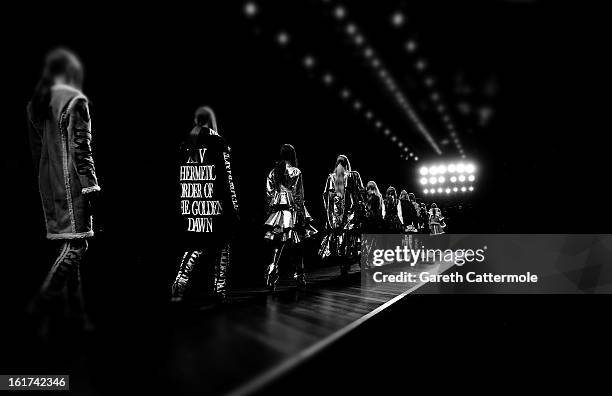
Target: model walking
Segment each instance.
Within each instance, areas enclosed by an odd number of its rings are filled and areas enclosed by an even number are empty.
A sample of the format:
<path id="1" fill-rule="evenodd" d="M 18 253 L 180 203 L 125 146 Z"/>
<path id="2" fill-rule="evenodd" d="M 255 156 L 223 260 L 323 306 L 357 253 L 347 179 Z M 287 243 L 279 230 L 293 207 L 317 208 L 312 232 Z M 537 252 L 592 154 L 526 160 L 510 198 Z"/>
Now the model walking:
<path id="1" fill-rule="evenodd" d="M 266 270 L 266 284 L 270 291 L 275 291 L 278 282 L 279 262 L 283 251 L 287 245 L 298 248 L 299 252 L 295 262 L 294 278 L 298 288 L 303 288 L 307 285 L 304 269 L 303 253 L 301 249 L 303 241 L 315 234 L 317 230 L 310 224 L 312 219 L 306 208 L 304 199 L 303 176 L 301 171 L 298 167 L 297 155 L 294 146 L 285 143 L 280 149 L 280 157 L 273 169 L 269 173 L 266 183 L 267 209 L 268 217 L 265 223 L 266 231 L 265 238 L 272 242 L 273 249 L 272 259 Z"/>
<path id="2" fill-rule="evenodd" d="M 220 303 L 226 300 L 226 277 L 230 263 L 231 239 L 238 225 L 238 201 L 232 175 L 230 156 L 230 148 L 219 134 L 215 114 L 211 108 L 204 106 L 196 109 L 194 127 L 180 147 L 178 177 L 179 175 L 178 206 L 181 217 L 182 242 L 184 251 L 177 275 L 172 287 L 172 301 L 181 302 L 190 286 L 194 270 L 205 263 L 206 281 L 205 294 Z"/>
<path id="3" fill-rule="evenodd" d="M 88 100 L 81 90 L 83 82 L 83 67 L 76 54 L 64 49 L 55 49 L 47 55 L 42 76 L 27 109 L 30 142 L 34 161 L 38 176 L 38 182 L 45 219 L 47 238 L 58 243 L 59 252 L 38 293 L 29 308 L 32 313 L 42 315 L 46 324 L 50 318 L 67 315 L 87 327 L 88 321 L 85 312 L 82 291 L 80 269 L 88 245 L 86 241 L 94 235 L 92 224 L 92 211 L 96 196 L 99 190 L 91 148 L 92 132 Z"/>
<path id="4" fill-rule="evenodd" d="M 360 238 L 365 208 L 363 200 L 364 190 L 362 179 L 357 171 L 353 171 L 347 156 L 341 155 L 337 157 L 333 172 L 328 175 L 323 194 L 323 201 L 326 213 L 326 234 L 321 244 L 319 254 L 324 259 L 336 261 L 340 268 L 342 277 L 346 277 L 352 264 L 359 259 L 361 244 Z"/>

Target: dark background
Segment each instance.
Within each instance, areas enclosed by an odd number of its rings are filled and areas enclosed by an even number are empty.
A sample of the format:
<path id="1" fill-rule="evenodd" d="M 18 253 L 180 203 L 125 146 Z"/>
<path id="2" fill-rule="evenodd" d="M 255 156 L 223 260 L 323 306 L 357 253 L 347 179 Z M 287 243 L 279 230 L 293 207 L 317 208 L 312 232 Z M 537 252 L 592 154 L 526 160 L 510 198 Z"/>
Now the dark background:
<path id="1" fill-rule="evenodd" d="M 304 171 L 307 205 L 322 230 L 321 187 L 338 154 L 346 154 L 365 180 L 376 180 L 383 191 L 389 184 L 415 192 L 417 163 L 403 159 L 397 147 L 338 98 L 339 85 L 350 87 L 425 161 L 438 158 L 417 132 L 402 118 L 342 31 L 342 25 L 330 16 L 331 7 L 319 1 L 263 2 L 255 19 L 245 18 L 242 1 L 206 3 L 193 7 L 148 6 L 139 8 L 79 5 L 6 15 L 16 23 L 3 33 L 3 152 L 4 248 L 2 290 L 10 313 L 20 311 L 41 282 L 49 266 L 52 246 L 44 241 L 44 225 L 27 138 L 24 108 L 40 75 L 44 54 L 54 46 L 65 45 L 79 53 L 87 70 L 84 89 L 91 101 L 96 165 L 103 191 L 99 219 L 104 229 L 91 244 L 84 280 L 94 315 L 102 326 L 123 326 L 166 302 L 178 262 L 178 243 L 170 226 L 175 212 L 173 152 L 182 138 L 190 131 L 195 107 L 206 103 L 216 110 L 220 131 L 232 147 L 242 221 L 229 282 L 232 287 L 260 283 L 268 255 L 262 236 L 264 181 L 282 143 L 292 143 L 297 149 L 300 168 Z M 467 157 L 478 164 L 480 178 L 476 192 L 459 200 L 437 201 L 443 209 L 448 206 L 448 221 L 451 232 L 508 233 L 606 233 L 609 229 L 607 204 L 608 152 L 602 79 L 603 13 L 592 8 L 554 2 L 473 0 L 458 2 L 390 2 L 347 6 L 349 18 L 355 21 L 419 111 L 438 142 L 448 137 L 431 107 L 413 65 L 416 58 L 425 57 L 447 106 L 452 108 L 462 99 L 454 88 L 460 74 L 476 92 L 492 80 L 498 88 L 493 96 L 474 94 L 467 99 L 472 105 L 489 104 L 495 112 L 486 128 L 452 110 Z M 406 14 L 406 24 L 399 30 L 388 24 L 391 13 L 399 8 Z M 309 73 L 301 63 L 306 52 L 315 55 L 319 64 Z M 402 45 L 412 36 L 420 44 L 416 55 L 407 54 Z M 282 29 L 291 35 L 289 44 L 282 49 L 274 39 Z M 337 80 L 328 88 L 319 81 L 324 70 L 332 72 Z M 441 159 L 459 158 L 452 144 L 444 144 Z M 317 266 L 315 240 L 310 247 L 308 267 Z"/>

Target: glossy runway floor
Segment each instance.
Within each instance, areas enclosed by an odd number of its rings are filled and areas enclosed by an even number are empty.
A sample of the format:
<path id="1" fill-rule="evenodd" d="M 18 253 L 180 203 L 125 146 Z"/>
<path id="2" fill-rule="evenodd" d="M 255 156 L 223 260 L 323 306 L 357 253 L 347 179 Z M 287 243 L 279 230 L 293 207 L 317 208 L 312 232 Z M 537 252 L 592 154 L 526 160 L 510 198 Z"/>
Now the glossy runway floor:
<path id="1" fill-rule="evenodd" d="M 177 321 L 183 321 L 173 333 L 171 353 L 164 371 L 173 374 L 171 380 L 181 388 L 190 383 L 188 392 L 202 391 L 206 394 L 250 394 L 278 378 L 347 333 L 420 286 L 420 284 L 391 283 L 377 284 L 367 280 L 367 273 L 360 274 L 358 266 L 354 265 L 348 282 L 340 282 L 337 268 L 326 268 L 308 274 L 309 285 L 306 291 L 299 291 L 292 287 L 290 281 L 281 282 L 279 289 L 274 296 L 261 289 L 236 291 L 231 294 L 230 303 L 226 308 L 204 312 L 196 319 L 188 311 L 177 314 Z M 447 266 L 429 265 L 428 272 L 444 271 Z M 418 266 L 411 270 L 417 272 L 423 269 Z M 187 366 L 189 370 L 176 370 Z"/>
<path id="2" fill-rule="evenodd" d="M 35 343 L 14 352 L 12 367 L 26 372 L 67 373 L 71 374 L 71 389 L 78 394 L 106 394 L 121 389 L 155 390 L 163 394 L 236 395 L 256 394 L 286 377 L 288 373 L 299 371 L 301 366 L 366 322 L 376 322 L 377 314 L 386 310 L 421 285 L 401 283 L 374 283 L 369 272 L 360 272 L 358 265 L 353 265 L 348 281 L 340 281 L 338 268 L 324 268 L 308 273 L 308 289 L 296 291 L 291 280 L 281 278 L 278 291 L 273 295 L 262 288 L 235 290 L 230 293 L 228 304 L 223 306 L 171 305 L 157 311 L 154 305 L 117 312 L 111 310 L 105 321 L 113 326 L 99 329 L 91 338 L 81 343 L 71 342 L 39 347 Z M 418 272 L 425 268 L 432 273 L 444 272 L 449 266 L 435 264 L 397 269 Z"/>

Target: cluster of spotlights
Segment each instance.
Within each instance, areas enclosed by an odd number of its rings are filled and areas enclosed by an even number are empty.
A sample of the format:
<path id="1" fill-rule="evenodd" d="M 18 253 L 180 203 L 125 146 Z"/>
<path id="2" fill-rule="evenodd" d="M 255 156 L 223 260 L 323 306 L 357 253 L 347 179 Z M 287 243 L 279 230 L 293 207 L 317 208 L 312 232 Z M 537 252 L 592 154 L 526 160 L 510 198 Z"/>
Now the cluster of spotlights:
<path id="1" fill-rule="evenodd" d="M 458 163 L 456 164 L 452 163 L 447 165 L 443 165 L 429 166 L 431 167 L 424 166 L 420 168 L 419 172 L 421 176 L 425 176 L 430 175 L 434 176 L 438 174 L 443 175 L 447 173 L 450 174 L 473 174 L 476 172 L 476 168 L 474 164 L 470 163 Z"/>
<path id="2" fill-rule="evenodd" d="M 451 194 L 451 192 L 455 193 L 462 192 L 462 193 L 475 191 L 473 186 L 465 187 L 467 186 L 455 187 L 457 186 L 453 187 L 448 187 L 444 188 L 440 187 L 436 188 L 425 188 L 423 191 L 424 194 L 430 194 L 432 195 L 437 193 L 438 194 Z"/>
<path id="3" fill-rule="evenodd" d="M 420 73 L 424 74 L 423 85 L 431 91 L 429 97 L 437 110 L 449 134 L 449 136 L 462 158 L 466 158 L 463 147 L 459 139 L 457 131 L 449 113 L 442 102 L 442 96 L 435 88 L 436 82 L 433 76 L 429 75 L 425 75 L 430 67 L 424 58 L 420 57 L 413 62 L 414 69 Z M 399 9 L 391 14 L 391 25 L 398 28 L 404 25 L 405 20 L 405 16 Z M 418 43 L 414 38 L 409 38 L 404 45 L 404 49 L 412 56 L 417 55 Z M 403 102 L 406 101 L 398 95 L 397 99 L 400 105 L 409 117 L 412 119 L 416 118 L 413 110 Z M 434 141 L 429 142 L 438 154 L 442 154 Z M 423 135 L 427 136 L 421 129 L 417 122 L 417 127 Z"/>
<path id="4" fill-rule="evenodd" d="M 321 71 L 320 80 L 323 85 L 331 88 L 338 87 L 338 93 L 340 98 L 344 101 L 348 102 L 354 110 L 364 116 L 367 122 L 371 124 L 375 129 L 384 132 L 384 135 L 397 145 L 402 153 L 400 157 L 407 160 L 411 159 L 415 161 L 419 160 L 418 156 L 409 148 L 407 144 L 399 139 L 372 111 L 367 109 L 364 105 L 348 87 L 341 88 L 338 82 L 336 76 L 329 71 L 322 70 L 317 59 L 312 54 L 305 54 L 302 59 L 302 66 L 311 73 Z M 249 1 L 244 4 L 243 11 L 246 17 L 253 20 L 260 12 L 258 4 L 253 1 Z M 276 43 L 281 47 L 290 47 L 291 41 L 291 36 L 286 30 L 279 30 L 275 36 Z M 359 34 L 357 26 L 353 23 L 349 22 L 345 28 L 347 34 L 354 37 L 355 44 L 359 45 L 365 40 L 363 36 Z M 333 14 L 336 19 L 341 20 L 345 19 L 347 15 L 347 9 L 339 5 L 333 10 Z M 363 55 L 367 58 L 371 58 L 373 67 L 381 63 L 377 58 L 372 48 L 367 47 Z"/>
<path id="5" fill-rule="evenodd" d="M 348 21 L 348 11 L 344 6 L 339 5 L 332 9 L 332 14 L 342 25 L 342 30 L 348 37 L 350 42 L 357 47 L 358 47 L 364 60 L 373 70 L 376 77 L 386 89 L 390 97 L 394 98 L 398 105 L 416 128 L 426 139 L 437 153 L 442 154 L 440 150 L 432 136 L 418 116 L 415 110 L 401 90 L 395 80 L 386 68 L 373 47 L 368 44 L 368 40 L 360 30 L 356 23 Z M 418 160 L 418 158 L 408 148 L 404 143 L 400 145 L 401 141 L 392 135 L 390 137 L 392 141 L 397 144 L 399 148 L 404 150 L 404 154 L 401 158 Z M 391 20 L 392 24 L 396 27 L 400 27 L 404 22 L 404 16 L 401 12 L 397 12 L 392 15 Z"/>
<path id="6" fill-rule="evenodd" d="M 441 164 L 429 166 L 424 166 L 419 169 L 419 183 L 424 187 L 423 194 L 447 194 L 463 192 L 463 193 L 474 191 L 473 185 L 476 180 L 476 166 L 472 163 L 466 163 L 461 162 L 457 163 Z"/>

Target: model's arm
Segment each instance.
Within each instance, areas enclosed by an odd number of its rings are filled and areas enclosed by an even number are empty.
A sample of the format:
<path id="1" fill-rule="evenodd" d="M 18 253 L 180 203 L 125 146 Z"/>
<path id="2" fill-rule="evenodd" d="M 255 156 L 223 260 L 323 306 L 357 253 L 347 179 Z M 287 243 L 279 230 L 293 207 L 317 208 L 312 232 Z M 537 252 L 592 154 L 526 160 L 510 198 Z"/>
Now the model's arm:
<path id="1" fill-rule="evenodd" d="M 235 218 L 238 219 L 239 217 L 239 206 L 236 192 L 232 174 L 230 149 L 229 146 L 224 149 L 223 154 L 223 158 L 226 174 L 225 184 L 225 188 L 227 192 L 227 196 L 230 198 Z"/>
<path id="2" fill-rule="evenodd" d="M 82 193 L 85 194 L 100 190 L 97 180 L 91 145 L 92 137 L 91 123 L 87 101 L 85 98 L 78 98 L 72 107 L 68 129 L 71 128 L 74 147 L 74 159 L 78 175 L 82 188 Z"/>

